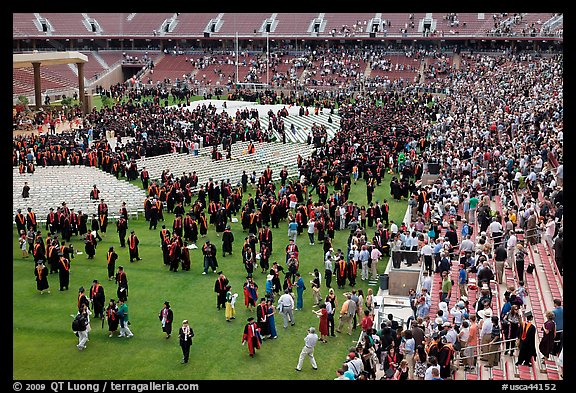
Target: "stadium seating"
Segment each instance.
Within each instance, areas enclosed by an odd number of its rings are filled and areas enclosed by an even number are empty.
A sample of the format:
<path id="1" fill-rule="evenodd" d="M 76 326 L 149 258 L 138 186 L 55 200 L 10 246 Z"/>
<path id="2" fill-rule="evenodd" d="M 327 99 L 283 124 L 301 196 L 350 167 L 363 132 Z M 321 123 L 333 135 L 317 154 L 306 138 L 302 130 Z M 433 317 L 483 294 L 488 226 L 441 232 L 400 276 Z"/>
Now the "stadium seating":
<path id="1" fill-rule="evenodd" d="M 208 24 L 211 19 L 215 19 L 218 15 L 218 13 L 180 13 L 177 17 L 177 23 L 173 30 L 164 35 L 168 37 L 174 35 L 197 35 L 202 33 Z"/>
<path id="2" fill-rule="evenodd" d="M 13 18 L 12 23 L 13 37 L 25 37 L 30 36 L 37 35 L 39 32 L 38 28 L 33 24 L 36 19 L 34 13 L 13 13 L 12 16 Z"/>
<path id="3" fill-rule="evenodd" d="M 128 13 L 93 13 L 91 12 L 86 14 L 97 22 L 101 29 L 101 33 L 104 35 L 120 35 L 124 34 L 125 24 L 127 23 L 127 19 L 130 14 Z"/>
<path id="4" fill-rule="evenodd" d="M 254 31 L 258 32 L 265 20 L 271 16 L 271 13 L 224 13 L 221 19 L 222 24 L 218 32 L 215 32 L 219 35 L 226 35 L 233 36 L 237 33 L 240 35 L 254 35 Z"/>
<path id="5" fill-rule="evenodd" d="M 162 24 L 164 20 L 172 17 L 175 13 L 138 13 L 131 15 L 130 21 L 125 21 L 122 25 L 123 30 L 122 34 L 127 36 L 134 35 L 148 35 L 153 34 L 154 31 L 160 31 Z"/>
<path id="6" fill-rule="evenodd" d="M 273 34 L 278 35 L 286 35 L 291 36 L 297 34 L 306 34 L 313 20 L 318 17 L 318 13 L 279 13 L 276 17 L 277 24 Z"/>
<path id="7" fill-rule="evenodd" d="M 71 35 L 88 34 L 89 32 L 87 28 L 83 23 L 84 17 L 79 13 L 40 13 L 40 16 L 48 21 L 52 28 L 49 33 L 56 35 Z"/>

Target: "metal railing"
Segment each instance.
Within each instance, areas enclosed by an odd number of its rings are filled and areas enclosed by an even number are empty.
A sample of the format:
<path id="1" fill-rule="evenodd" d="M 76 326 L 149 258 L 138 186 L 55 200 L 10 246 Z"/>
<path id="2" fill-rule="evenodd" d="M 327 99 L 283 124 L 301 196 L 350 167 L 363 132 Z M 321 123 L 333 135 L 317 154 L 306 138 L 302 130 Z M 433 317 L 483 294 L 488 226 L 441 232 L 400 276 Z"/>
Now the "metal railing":
<path id="1" fill-rule="evenodd" d="M 459 356 L 459 359 L 463 360 L 461 359 L 475 358 L 479 356 L 483 356 L 498 353 L 499 353 L 508 351 L 511 350 L 504 345 L 504 349 L 496 350 L 498 351 L 486 352 L 480 353 L 480 347 L 488 346 L 496 344 L 496 343 L 488 343 L 484 344 L 477 344 L 472 347 L 475 351 L 479 351 L 476 354 L 468 356 Z M 498 344 L 502 347 L 502 344 L 505 344 L 505 343 L 514 341 L 514 342 L 518 339 L 516 338 L 506 340 L 502 340 L 497 343 Z M 460 353 L 467 349 L 471 349 L 472 348 L 467 346 L 456 352 Z"/>

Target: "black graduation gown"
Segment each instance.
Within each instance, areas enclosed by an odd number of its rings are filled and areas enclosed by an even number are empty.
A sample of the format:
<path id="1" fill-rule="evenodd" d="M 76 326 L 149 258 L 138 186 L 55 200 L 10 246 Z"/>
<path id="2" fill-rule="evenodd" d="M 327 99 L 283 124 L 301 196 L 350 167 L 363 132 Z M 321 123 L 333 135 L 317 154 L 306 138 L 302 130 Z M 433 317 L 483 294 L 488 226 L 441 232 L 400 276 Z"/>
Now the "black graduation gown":
<path id="1" fill-rule="evenodd" d="M 530 360 L 536 357 L 536 340 L 535 342 L 536 330 L 534 324 L 531 324 L 527 331 L 525 339 L 523 341 L 521 338 L 523 330 L 523 326 L 518 333 L 520 338 L 519 343 L 518 364 L 530 365 Z"/>
<path id="2" fill-rule="evenodd" d="M 36 278 L 37 290 L 41 291 L 49 288 L 48 277 L 49 272 L 48 271 L 48 267 L 44 266 L 43 267 L 40 271 L 35 267 L 34 269 L 34 273 Z"/>
<path id="3" fill-rule="evenodd" d="M 270 335 L 270 328 L 269 323 L 267 317 L 267 306 L 262 307 L 261 303 L 256 307 L 257 321 L 258 327 L 260 328 L 260 332 L 262 336 L 266 336 Z"/>
<path id="4" fill-rule="evenodd" d="M 65 258 L 60 258 L 59 260 L 59 264 L 58 268 L 59 278 L 60 290 L 64 290 L 64 287 L 67 291 L 69 284 L 69 271 L 70 265 L 69 261 Z"/>
<path id="5" fill-rule="evenodd" d="M 223 233 L 222 238 L 222 245 L 223 255 L 225 254 L 223 253 L 228 253 L 232 254 L 232 245 L 234 240 L 234 236 L 231 230 L 226 229 Z"/>

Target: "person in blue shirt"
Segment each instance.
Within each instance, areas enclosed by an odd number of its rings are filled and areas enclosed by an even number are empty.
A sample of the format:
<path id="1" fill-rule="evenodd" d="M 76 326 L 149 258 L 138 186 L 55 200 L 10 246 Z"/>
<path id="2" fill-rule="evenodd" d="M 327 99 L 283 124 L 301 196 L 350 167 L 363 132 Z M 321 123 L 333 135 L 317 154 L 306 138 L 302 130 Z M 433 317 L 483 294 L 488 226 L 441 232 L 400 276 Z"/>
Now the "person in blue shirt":
<path id="1" fill-rule="evenodd" d="M 297 297 L 296 310 L 301 310 L 303 307 L 303 292 L 305 289 L 305 285 L 304 281 L 299 272 L 297 272 L 296 275 L 296 281 Z"/>
<path id="2" fill-rule="evenodd" d="M 425 318 L 430 312 L 430 306 L 426 301 L 425 297 L 421 296 L 418 300 L 418 303 L 416 307 L 416 318 L 421 317 L 421 318 Z"/>
<path id="3" fill-rule="evenodd" d="M 297 236 L 298 224 L 295 220 L 292 220 L 288 225 L 288 236 L 290 240 L 294 240 L 295 241 Z"/>
<path id="4" fill-rule="evenodd" d="M 467 296 L 467 282 L 468 278 L 466 269 L 465 264 L 459 264 L 460 268 L 458 276 L 458 280 L 459 290 L 461 295 Z"/>
<path id="5" fill-rule="evenodd" d="M 356 379 L 353 371 L 349 369 L 349 367 L 347 363 L 344 363 L 342 367 L 343 371 L 344 369 L 344 374 L 342 374 L 350 380 L 354 380 Z"/>
<path id="6" fill-rule="evenodd" d="M 416 346 L 411 330 L 405 330 L 404 333 L 404 347 L 402 351 L 403 357 L 408 363 L 408 369 L 409 367 L 408 373 L 409 379 L 414 379 L 414 370 L 415 362 L 414 357 Z"/>
<path id="7" fill-rule="evenodd" d="M 443 247 L 443 246 L 442 242 L 438 239 L 436 239 L 436 243 L 433 248 L 433 253 L 435 264 L 436 270 L 438 270 L 438 268 L 441 258 L 440 254 Z"/>
<path id="8" fill-rule="evenodd" d="M 561 299 L 554 299 L 553 301 L 554 305 L 554 309 L 552 311 L 554 314 L 554 319 L 556 326 L 556 334 L 554 340 L 554 347 L 553 354 L 558 357 L 563 347 L 563 309 Z"/>

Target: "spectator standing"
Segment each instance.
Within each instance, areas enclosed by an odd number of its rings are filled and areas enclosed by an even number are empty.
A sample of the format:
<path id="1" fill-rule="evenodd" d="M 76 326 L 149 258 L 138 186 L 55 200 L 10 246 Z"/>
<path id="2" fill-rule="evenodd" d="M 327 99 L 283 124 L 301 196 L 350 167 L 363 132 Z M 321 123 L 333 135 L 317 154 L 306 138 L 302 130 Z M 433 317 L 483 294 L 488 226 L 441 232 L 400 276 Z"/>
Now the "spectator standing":
<path id="1" fill-rule="evenodd" d="M 556 237 L 553 244 L 554 256 L 558 272 L 562 277 L 563 273 L 563 230 L 564 229 L 560 228 Z"/>
<path id="2" fill-rule="evenodd" d="M 304 281 L 299 272 L 296 272 L 295 277 L 296 275 L 296 282 L 295 284 L 297 292 L 297 298 L 296 309 L 297 311 L 302 310 L 303 306 L 303 293 L 306 288 Z"/>
<path id="3" fill-rule="evenodd" d="M 543 357 L 543 362 L 548 359 L 551 354 L 554 354 L 554 339 L 556 335 L 556 324 L 554 319 L 555 315 L 553 311 L 546 311 L 546 320 L 541 328 L 544 333 L 540 341 L 539 346 L 539 350 Z"/>
<path id="4" fill-rule="evenodd" d="M 303 363 L 305 358 L 308 357 L 313 369 L 316 370 L 318 369 L 316 361 L 314 355 L 314 349 L 318 341 L 318 336 L 314 327 L 310 327 L 307 331 L 307 335 L 304 339 L 304 345 L 301 350 L 299 358 L 298 363 L 295 369 L 297 371 L 301 371 Z"/>
<path id="5" fill-rule="evenodd" d="M 553 355 L 558 356 L 561 351 L 563 347 L 563 310 L 562 303 L 561 299 L 554 299 L 553 304 L 554 302 L 554 308 L 552 311 L 554 314 L 554 321 L 556 325 L 556 334 L 554 338 L 554 349 L 552 353 Z"/>
<path id="6" fill-rule="evenodd" d="M 343 303 L 340 311 L 339 322 L 336 332 L 341 333 L 343 327 L 348 327 L 348 335 L 352 335 L 353 319 L 356 312 L 356 304 L 351 298 L 351 293 L 346 293 L 346 299 Z"/>
<path id="7" fill-rule="evenodd" d="M 278 338 L 277 333 L 275 321 L 276 308 L 273 303 L 273 300 L 269 298 L 268 300 L 267 298 L 267 318 L 269 326 L 270 336 L 273 340 Z"/>
<path id="8" fill-rule="evenodd" d="M 442 274 L 442 287 L 441 291 L 442 291 L 441 301 L 448 303 L 450 300 L 451 293 L 452 289 L 452 281 L 449 276 L 449 272 L 447 271 L 443 271 Z"/>
<path id="9" fill-rule="evenodd" d="M 77 336 L 79 340 L 77 346 L 78 350 L 83 350 L 86 348 L 86 344 L 88 340 L 88 335 L 90 323 L 89 320 L 89 316 L 91 313 L 87 305 L 83 303 L 80 308 L 76 317 L 78 321 L 78 324 L 74 332 Z"/>
<path id="10" fill-rule="evenodd" d="M 133 333 L 131 332 L 128 312 L 128 305 L 126 304 L 124 299 L 118 299 L 118 309 L 117 313 L 119 320 L 120 330 L 119 337 L 124 337 L 129 338 L 133 337 Z"/>
<path id="11" fill-rule="evenodd" d="M 289 289 L 285 289 L 283 295 L 281 295 L 278 301 L 278 311 L 282 314 L 283 318 L 283 326 L 285 330 L 290 322 L 291 326 L 295 325 L 295 322 L 293 312 L 294 304 L 294 300 L 290 293 Z"/>

